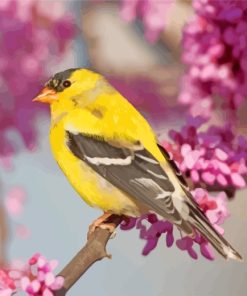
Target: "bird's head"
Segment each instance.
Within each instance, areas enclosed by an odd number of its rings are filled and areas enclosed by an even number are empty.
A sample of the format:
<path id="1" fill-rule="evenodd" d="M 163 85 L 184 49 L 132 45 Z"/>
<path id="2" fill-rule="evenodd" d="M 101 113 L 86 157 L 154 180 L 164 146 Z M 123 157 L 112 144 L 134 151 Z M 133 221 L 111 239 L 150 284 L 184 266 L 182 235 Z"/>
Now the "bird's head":
<path id="1" fill-rule="evenodd" d="M 91 71 L 86 69 L 77 68 L 75 69 L 69 69 L 62 72 L 56 73 L 45 85 L 45 86 L 37 96 L 33 100 L 33 101 L 45 103 L 52 105 L 59 103 L 65 107 L 70 108 L 75 100 L 80 100 L 82 105 L 87 99 L 86 93 L 95 88 L 95 86 L 100 78 L 100 75 Z"/>

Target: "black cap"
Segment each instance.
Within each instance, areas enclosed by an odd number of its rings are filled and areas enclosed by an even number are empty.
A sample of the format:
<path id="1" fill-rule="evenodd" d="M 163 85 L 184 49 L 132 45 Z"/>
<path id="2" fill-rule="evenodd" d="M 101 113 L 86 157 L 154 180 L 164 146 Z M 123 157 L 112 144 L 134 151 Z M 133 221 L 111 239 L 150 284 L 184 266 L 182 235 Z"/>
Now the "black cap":
<path id="1" fill-rule="evenodd" d="M 72 73 L 81 68 L 71 68 L 71 69 L 64 70 L 66 71 L 56 73 L 46 84 L 47 87 L 53 89 L 57 92 L 59 92 L 63 91 L 65 87 L 64 88 L 63 82 L 67 80 L 71 77 Z"/>

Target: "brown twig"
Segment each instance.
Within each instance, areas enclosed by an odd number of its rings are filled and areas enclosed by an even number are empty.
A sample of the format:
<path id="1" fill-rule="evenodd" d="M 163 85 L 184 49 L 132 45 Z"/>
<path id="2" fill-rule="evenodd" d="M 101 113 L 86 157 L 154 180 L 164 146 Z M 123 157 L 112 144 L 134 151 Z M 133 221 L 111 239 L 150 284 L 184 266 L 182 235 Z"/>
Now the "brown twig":
<path id="1" fill-rule="evenodd" d="M 209 185 L 205 186 L 205 189 L 207 189 L 207 191 L 212 192 L 217 192 L 224 191 L 227 197 L 230 199 L 234 198 L 235 194 L 237 189 L 233 186 L 228 185 L 230 186 L 225 187 L 218 185 Z M 203 188 L 203 186 L 200 187 Z"/>
<path id="2" fill-rule="evenodd" d="M 68 291 L 80 278 L 94 263 L 105 258 L 112 258 L 106 251 L 106 246 L 112 234 L 107 230 L 102 229 L 98 228 L 90 235 L 86 244 L 78 253 L 67 265 L 58 275 L 64 277 L 65 281 L 64 282 L 63 288 L 55 293 L 55 296 L 64 296 Z M 112 223 L 116 229 L 123 219 L 124 218 L 116 215 L 112 215 L 106 222 Z"/>
<path id="3" fill-rule="evenodd" d="M 187 183 L 191 189 L 191 190 L 197 188 L 201 188 L 205 189 L 210 192 L 217 192 L 224 191 L 229 199 L 231 199 L 234 197 L 237 190 L 237 188 L 232 185 L 229 185 L 225 187 L 221 186 L 218 184 L 214 184 L 212 185 L 206 184 L 202 182 L 194 184 L 192 180 L 190 178 L 186 178 Z M 247 178 L 245 178 L 246 183 L 247 182 Z"/>

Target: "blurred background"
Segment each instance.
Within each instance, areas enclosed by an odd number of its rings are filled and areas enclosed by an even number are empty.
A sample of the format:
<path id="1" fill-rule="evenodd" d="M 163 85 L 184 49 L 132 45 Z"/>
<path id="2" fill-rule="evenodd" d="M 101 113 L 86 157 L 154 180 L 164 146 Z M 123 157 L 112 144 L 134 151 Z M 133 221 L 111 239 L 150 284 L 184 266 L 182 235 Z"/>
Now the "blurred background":
<path id="1" fill-rule="evenodd" d="M 103 74 L 122 94 L 128 98 L 151 123 L 160 139 L 168 139 L 168 129 L 178 129 L 185 121 L 187 108 L 177 102 L 181 76 L 184 70 L 184 65 L 181 60 L 181 43 L 183 28 L 194 12 L 191 1 L 163 1 L 159 7 L 159 0 L 154 1 L 155 5 L 148 7 L 152 13 L 145 13 L 145 7 L 141 7 L 143 3 L 152 1 L 91 1 L 1 0 L 0 5 L 0 138 L 0 198 L 1 208 L 0 219 L 1 231 L 0 258 L 2 262 L 20 259 L 25 261 L 37 251 L 49 258 L 57 258 L 61 268 L 72 258 L 85 242 L 88 225 L 99 216 L 100 212 L 85 205 L 67 182 L 51 155 L 48 136 L 49 130 L 49 111 L 47 107 L 31 103 L 32 99 L 49 77 L 55 73 L 68 68 L 79 67 L 87 67 Z M 147 258 L 140 255 L 144 244 L 136 230 L 125 232 L 119 230 L 116 238 L 109 243 L 109 251 L 113 256 L 113 260 L 105 260 L 94 265 L 76 284 L 68 295 L 110 295 L 124 296 L 128 295 L 159 296 L 163 295 L 240 296 L 246 295 L 247 285 L 247 263 L 226 262 L 217 256 L 215 261 L 208 261 L 201 257 L 196 261 L 190 258 L 187 253 L 175 248 L 167 248 L 164 241 L 160 241 L 158 247 Z M 238 192 L 236 196 L 229 204 L 231 216 L 224 225 L 226 236 L 246 259 L 247 257 L 246 210 L 247 206 L 246 189 Z M 241 132 L 246 133 L 245 117 L 246 109 L 244 104 L 238 127 Z M 213 121 L 218 122 L 223 116 L 219 113 L 214 116 Z"/>

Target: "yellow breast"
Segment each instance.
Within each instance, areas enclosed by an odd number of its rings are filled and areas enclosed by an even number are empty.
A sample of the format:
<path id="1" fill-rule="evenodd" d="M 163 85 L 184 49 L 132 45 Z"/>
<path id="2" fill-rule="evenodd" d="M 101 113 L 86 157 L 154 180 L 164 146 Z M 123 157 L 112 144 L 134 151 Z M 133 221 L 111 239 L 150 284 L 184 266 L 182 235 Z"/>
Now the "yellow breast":
<path id="1" fill-rule="evenodd" d="M 132 200 L 91 169 L 88 165 L 73 155 L 67 147 L 66 142 L 66 134 L 61 120 L 59 124 L 53 127 L 50 132 L 50 141 L 53 154 L 57 162 L 71 184 L 78 193 L 84 200 L 88 204 L 93 207 L 98 207 L 104 211 L 108 211 L 119 215 L 138 216 L 140 215 L 139 208 Z"/>

